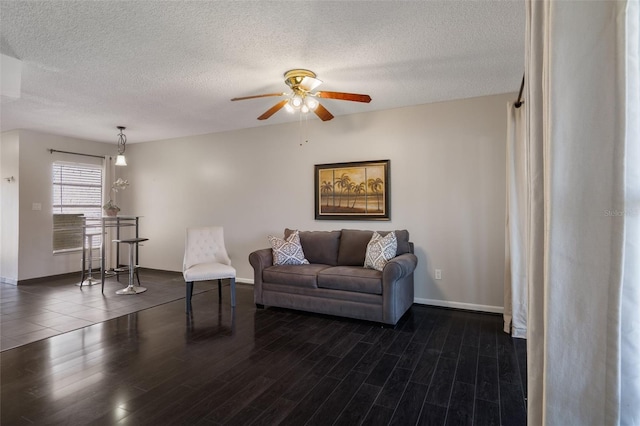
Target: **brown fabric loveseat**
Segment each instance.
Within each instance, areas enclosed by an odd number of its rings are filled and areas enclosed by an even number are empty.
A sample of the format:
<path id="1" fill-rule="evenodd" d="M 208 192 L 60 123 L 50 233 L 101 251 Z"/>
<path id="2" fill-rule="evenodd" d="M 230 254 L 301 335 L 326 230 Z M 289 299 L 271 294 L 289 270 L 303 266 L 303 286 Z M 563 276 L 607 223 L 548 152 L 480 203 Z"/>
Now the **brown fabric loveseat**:
<path id="1" fill-rule="evenodd" d="M 413 275 L 418 261 L 413 252 L 413 243 L 409 242 L 409 233 L 405 230 L 395 231 L 398 245 L 395 258 L 387 262 L 382 272 L 363 267 L 367 246 L 374 231 L 344 229 L 340 231 L 300 231 L 300 240 L 305 257 L 311 263 L 303 265 L 273 265 L 272 248 L 253 251 L 249 256 L 250 263 L 254 269 L 254 301 L 258 307 L 272 306 L 347 317 L 395 325 L 412 304 L 414 297 Z M 285 238 L 295 231 L 285 229 Z M 382 237 L 389 232 L 380 231 Z"/>

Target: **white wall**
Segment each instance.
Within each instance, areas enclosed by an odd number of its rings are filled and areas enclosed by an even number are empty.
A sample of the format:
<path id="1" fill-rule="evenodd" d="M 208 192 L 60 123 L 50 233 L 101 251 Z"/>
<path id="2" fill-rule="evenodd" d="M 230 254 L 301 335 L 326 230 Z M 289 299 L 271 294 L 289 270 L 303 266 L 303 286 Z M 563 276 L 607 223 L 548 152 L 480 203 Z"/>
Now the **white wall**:
<path id="1" fill-rule="evenodd" d="M 142 215 L 141 235 L 150 239 L 141 250 L 141 263 L 144 267 L 181 271 L 185 227 L 199 225 L 222 225 L 225 229 L 226 244 L 240 280 L 253 281 L 253 271 L 248 261 L 248 254 L 255 249 L 268 247 L 267 234 L 281 235 L 285 227 L 307 230 L 328 230 L 346 228 L 389 230 L 408 228 L 419 262 L 415 275 L 415 301 L 467 308 L 497 311 L 502 309 L 504 249 L 506 104 L 515 95 L 507 94 L 339 117 L 324 123 L 314 118 L 300 128 L 299 123 L 269 126 L 238 131 L 127 145 L 128 165 L 122 172 L 132 185 L 121 196 L 119 203 L 125 212 Z M 314 221 L 313 176 L 314 164 L 391 159 L 391 222 Z M 433 280 L 435 268 L 442 269 L 442 280 Z M 253 113 L 250 101 L 246 106 L 247 115 Z"/>
<path id="2" fill-rule="evenodd" d="M 116 148 L 114 144 L 103 143 L 52 135 L 31 131 L 20 130 L 19 138 L 19 229 L 18 280 L 22 280 L 77 271 L 81 271 L 81 252 L 53 255 L 52 248 L 53 221 L 52 216 L 52 162 L 57 161 L 95 162 L 99 160 L 67 154 L 51 153 L 47 149 L 52 149 L 98 155 L 115 154 Z M 41 210 L 32 210 L 33 203 L 41 203 Z"/>
<path id="3" fill-rule="evenodd" d="M 0 134 L 0 208 L 0 281 L 9 283 L 16 284 L 18 279 L 18 247 L 19 243 L 18 234 L 19 212 L 19 134 L 16 130 Z M 6 181 L 13 176 L 13 181 Z"/>

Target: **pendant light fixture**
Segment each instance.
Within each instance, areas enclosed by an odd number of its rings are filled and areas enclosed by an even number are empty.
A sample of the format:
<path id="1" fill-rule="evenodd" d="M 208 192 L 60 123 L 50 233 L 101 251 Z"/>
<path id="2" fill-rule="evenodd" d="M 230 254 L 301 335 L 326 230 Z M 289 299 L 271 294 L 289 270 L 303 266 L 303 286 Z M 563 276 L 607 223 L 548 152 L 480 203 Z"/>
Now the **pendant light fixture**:
<path id="1" fill-rule="evenodd" d="M 126 159 L 124 155 L 126 142 L 126 135 L 123 134 L 123 130 L 127 127 L 121 126 L 116 127 L 120 130 L 118 137 L 118 153 L 115 164 L 117 166 L 127 166 Z"/>

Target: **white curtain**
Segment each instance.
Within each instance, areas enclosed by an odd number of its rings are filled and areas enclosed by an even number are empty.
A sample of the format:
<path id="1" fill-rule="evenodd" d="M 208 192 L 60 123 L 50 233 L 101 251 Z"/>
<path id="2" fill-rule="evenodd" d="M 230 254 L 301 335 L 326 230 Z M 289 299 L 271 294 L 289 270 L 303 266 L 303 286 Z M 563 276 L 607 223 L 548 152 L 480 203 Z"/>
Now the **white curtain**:
<path id="1" fill-rule="evenodd" d="M 528 328 L 528 425 L 640 425 L 640 125 L 640 111 L 638 45 L 639 1 L 527 1 L 526 43 L 527 165 L 529 170 L 528 267 L 529 307 Z"/>
<path id="2" fill-rule="evenodd" d="M 513 337 L 526 338 L 527 324 L 527 310 L 526 241 L 527 187 L 526 160 L 525 127 L 525 103 L 518 108 L 512 103 L 507 104 L 507 163 L 506 167 L 507 173 L 505 248 L 504 330 L 506 333 L 510 333 Z"/>
<path id="3" fill-rule="evenodd" d="M 115 194 L 111 191 L 111 187 L 115 179 L 115 167 L 114 163 L 113 158 L 109 156 L 105 156 L 103 163 L 103 200 L 103 204 L 105 204 L 110 200 L 116 201 L 114 198 Z"/>
<path id="4" fill-rule="evenodd" d="M 103 205 L 107 203 L 110 199 L 116 202 L 115 197 L 115 193 L 111 191 L 111 187 L 115 179 L 115 167 L 113 158 L 109 156 L 105 156 L 103 163 Z M 112 259 L 115 257 L 113 244 L 111 242 L 115 237 L 112 228 L 106 228 L 106 235 L 102 237 L 105 238 L 105 263 L 107 268 L 117 266 L 112 264 Z"/>

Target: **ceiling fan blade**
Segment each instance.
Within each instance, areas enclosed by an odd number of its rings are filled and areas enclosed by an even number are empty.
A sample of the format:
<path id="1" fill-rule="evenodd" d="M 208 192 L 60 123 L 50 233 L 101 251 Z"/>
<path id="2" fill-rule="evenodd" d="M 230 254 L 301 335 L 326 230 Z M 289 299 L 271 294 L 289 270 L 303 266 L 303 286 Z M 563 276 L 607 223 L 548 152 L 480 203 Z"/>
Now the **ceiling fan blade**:
<path id="1" fill-rule="evenodd" d="M 314 111 L 317 116 L 323 121 L 328 121 L 334 118 L 334 116 L 324 107 L 320 104 L 318 104 Z"/>
<path id="2" fill-rule="evenodd" d="M 316 96 L 321 98 L 325 98 L 343 100 L 361 102 L 368 103 L 371 101 L 371 97 L 369 95 L 338 92 L 327 92 L 323 91 L 317 93 Z"/>
<path id="3" fill-rule="evenodd" d="M 258 120 L 264 120 L 269 118 L 283 107 L 285 106 L 285 105 L 288 101 L 288 99 L 286 99 L 281 101 L 272 107 L 260 116 L 259 115 Z"/>
<path id="4" fill-rule="evenodd" d="M 257 95 L 241 97 L 237 97 L 230 100 L 232 101 L 245 100 L 259 98 L 277 96 L 282 96 L 286 94 L 281 92 L 279 93 L 274 93 Z"/>

